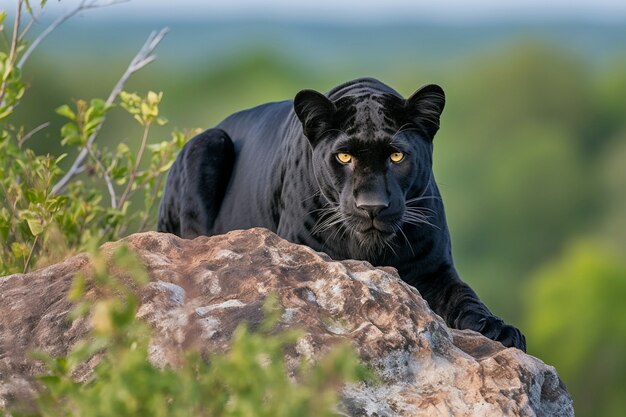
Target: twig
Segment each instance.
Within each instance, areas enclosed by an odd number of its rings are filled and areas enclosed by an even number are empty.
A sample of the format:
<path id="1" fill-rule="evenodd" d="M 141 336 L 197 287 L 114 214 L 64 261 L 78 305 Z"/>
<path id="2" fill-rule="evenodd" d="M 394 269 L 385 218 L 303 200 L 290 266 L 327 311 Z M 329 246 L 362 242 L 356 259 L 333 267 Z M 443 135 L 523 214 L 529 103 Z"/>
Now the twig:
<path id="1" fill-rule="evenodd" d="M 164 28 L 157 32 L 152 32 L 145 43 L 132 60 L 127 69 L 115 86 L 107 99 L 106 104 L 108 106 L 112 105 L 123 88 L 130 76 L 150 63 L 157 57 L 151 54 L 170 29 Z M 68 171 L 54 186 L 52 190 L 52 195 L 58 195 L 72 178 L 76 175 L 78 170 L 88 153 L 86 147 L 81 150 Z M 104 121 L 107 116 L 103 116 L 101 123 L 95 128 L 93 133 L 88 139 L 87 144 L 90 145 L 94 142 Z"/>
<path id="2" fill-rule="evenodd" d="M 117 198 L 115 190 L 111 179 L 107 171 L 100 160 L 93 151 L 91 144 L 86 144 L 86 149 L 88 150 L 89 154 L 98 166 L 103 173 L 103 175 L 111 200 L 111 207 L 116 210 L 117 207 Z"/>
<path id="3" fill-rule="evenodd" d="M 24 143 L 37 133 L 42 130 L 46 128 L 50 125 L 50 122 L 45 122 L 32 130 L 26 134 L 21 138 L 18 141 L 18 147 L 21 148 Z"/>
<path id="4" fill-rule="evenodd" d="M 141 145 L 137 155 L 135 165 L 132 170 L 130 176 L 128 183 L 119 201 L 119 205 L 121 208 L 129 196 L 133 183 L 137 175 L 139 167 L 145 148 L 149 131 L 150 125 L 151 124 L 147 124 L 144 128 Z"/>
<path id="5" fill-rule="evenodd" d="M 31 13 L 31 18 L 30 20 L 26 26 L 22 31 L 18 38 L 18 41 L 21 42 L 30 30 L 32 26 L 36 21 L 37 23 L 37 18 L 42 12 L 43 9 L 40 9 L 37 14 L 37 17 L 33 15 Z"/>
<path id="6" fill-rule="evenodd" d="M 30 45 L 26 50 L 19 61 L 16 67 L 21 69 L 29 57 L 42 41 L 69 18 L 84 10 L 106 7 L 130 1 L 131 0 L 112 0 L 106 3 L 101 3 L 96 0 L 86 1 L 88 0 L 81 0 L 79 4 L 73 9 L 58 18 L 43 31 Z"/>
<path id="7" fill-rule="evenodd" d="M 38 241 L 39 235 L 36 235 L 30 250 L 29 253 L 28 257 L 25 261 L 23 273 L 26 273 L 31 260 L 32 256 L 34 253 L 35 246 L 36 246 Z"/>
<path id="8" fill-rule="evenodd" d="M 4 97 L 6 93 L 7 83 L 9 77 L 11 73 L 14 69 L 14 63 L 16 56 L 18 41 L 22 7 L 23 5 L 23 0 L 18 0 L 17 8 L 14 22 L 13 31 L 10 48 L 9 55 L 6 62 L 4 74 L 2 76 L 0 91 L 0 108 L 4 106 Z"/>

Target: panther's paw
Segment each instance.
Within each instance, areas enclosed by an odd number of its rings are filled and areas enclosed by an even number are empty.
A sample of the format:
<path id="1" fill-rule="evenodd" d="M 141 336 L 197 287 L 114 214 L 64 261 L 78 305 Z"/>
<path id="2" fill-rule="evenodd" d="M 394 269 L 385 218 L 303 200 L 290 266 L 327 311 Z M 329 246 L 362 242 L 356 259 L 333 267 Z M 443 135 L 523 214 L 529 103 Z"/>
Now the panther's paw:
<path id="1" fill-rule="evenodd" d="M 498 341 L 507 347 L 515 347 L 525 352 L 526 352 L 526 341 L 525 337 L 520 330 L 513 326 L 506 323 L 501 319 L 495 316 L 489 316 L 478 320 L 476 330 L 488 338 L 493 340 Z"/>

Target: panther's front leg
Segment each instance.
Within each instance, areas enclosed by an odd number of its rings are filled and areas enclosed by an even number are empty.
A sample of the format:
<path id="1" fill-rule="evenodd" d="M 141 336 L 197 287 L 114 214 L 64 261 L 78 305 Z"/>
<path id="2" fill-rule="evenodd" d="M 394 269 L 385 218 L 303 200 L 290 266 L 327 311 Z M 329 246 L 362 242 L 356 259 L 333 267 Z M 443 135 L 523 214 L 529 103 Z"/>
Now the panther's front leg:
<path id="1" fill-rule="evenodd" d="M 439 272 L 430 276 L 425 279 L 421 279 L 417 287 L 432 309 L 444 319 L 449 326 L 459 329 L 468 329 L 476 331 L 493 340 L 500 341 L 505 347 L 515 347 L 526 352 L 526 342 L 525 337 L 520 330 L 492 314 L 470 287 L 461 280 L 453 267 L 444 268 L 444 272 Z"/>

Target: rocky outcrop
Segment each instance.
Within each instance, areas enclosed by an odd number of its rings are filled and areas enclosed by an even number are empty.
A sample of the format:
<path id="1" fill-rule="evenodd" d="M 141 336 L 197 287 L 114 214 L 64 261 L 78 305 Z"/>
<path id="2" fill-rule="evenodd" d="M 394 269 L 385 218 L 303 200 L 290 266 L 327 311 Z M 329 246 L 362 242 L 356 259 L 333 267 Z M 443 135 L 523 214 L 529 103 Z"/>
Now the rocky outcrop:
<path id="1" fill-rule="evenodd" d="M 150 283 L 140 291 L 141 303 L 138 316 L 150 324 L 154 331 L 150 354 L 157 365 L 175 364 L 182 351 L 191 348 L 207 351 L 227 350 L 232 332 L 241 321 L 259 322 L 262 317 L 261 307 L 267 294 L 276 293 L 284 310 L 280 323 L 282 327 L 297 326 L 305 331 L 288 356 L 288 363 L 296 363 L 302 356 L 313 360 L 339 340 L 351 340 L 363 360 L 372 365 L 383 381 L 379 385 L 349 385 L 343 391 L 343 407 L 347 414 L 355 416 L 573 416 L 572 402 L 554 368 L 514 348 L 506 348 L 471 331 L 451 330 L 432 312 L 416 290 L 402 282 L 392 268 L 375 268 L 366 262 L 354 261 L 336 262 L 306 247 L 292 244 L 262 228 L 185 241 L 169 234 L 149 233 L 133 235 L 123 240 L 138 253 L 150 274 Z M 27 353 L 35 349 L 54 354 L 65 354 L 88 330 L 85 320 L 70 321 L 67 316 L 71 308 L 66 296 L 76 272 L 89 270 L 89 261 L 86 255 L 78 255 L 59 264 L 25 275 L 18 274 L 0 279 L 0 404 L 21 395 L 32 395 L 31 377 L 40 371 L 37 364 L 29 359 Z M 102 246 L 105 253 L 111 253 L 114 243 Z"/>

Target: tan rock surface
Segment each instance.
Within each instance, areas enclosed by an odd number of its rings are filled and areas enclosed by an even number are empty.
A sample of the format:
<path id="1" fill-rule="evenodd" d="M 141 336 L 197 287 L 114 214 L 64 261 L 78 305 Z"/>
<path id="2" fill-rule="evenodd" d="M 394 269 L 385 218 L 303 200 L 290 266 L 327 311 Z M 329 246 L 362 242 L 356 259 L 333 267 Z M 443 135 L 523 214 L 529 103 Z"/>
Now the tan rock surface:
<path id="1" fill-rule="evenodd" d="M 573 416 L 572 402 L 555 369 L 516 349 L 508 349 L 474 332 L 451 330 L 432 312 L 416 290 L 402 282 L 392 268 L 374 268 L 366 262 L 354 261 L 336 262 L 304 246 L 294 245 L 263 229 L 252 229 L 219 236 L 184 240 L 171 235 L 155 233 L 135 234 L 123 240 L 139 253 L 149 272 L 151 282 L 140 291 L 141 303 L 138 315 L 155 329 L 150 354 L 155 364 L 176 364 L 182 350 L 193 348 L 206 352 L 227 349 L 232 332 L 241 321 L 256 323 L 262 319 L 261 307 L 267 293 L 276 292 L 284 310 L 280 325 L 304 328 L 305 334 L 288 354 L 290 364 L 302 357 L 314 359 L 338 340 L 351 340 L 364 360 L 373 366 L 384 382 L 377 386 L 353 385 L 344 389 L 344 408 L 349 416 Z M 79 255 L 56 265 L 24 275 L 18 274 L 0 279 L 0 406 L 19 396 L 31 395 L 31 377 L 41 370 L 26 353 L 38 348 L 53 354 L 64 354 L 88 331 L 85 320 L 68 321 L 71 304 L 65 299 L 73 277 L 79 271 L 89 269 L 88 257 Z M 109 254 L 116 243 L 102 246 Z"/>

